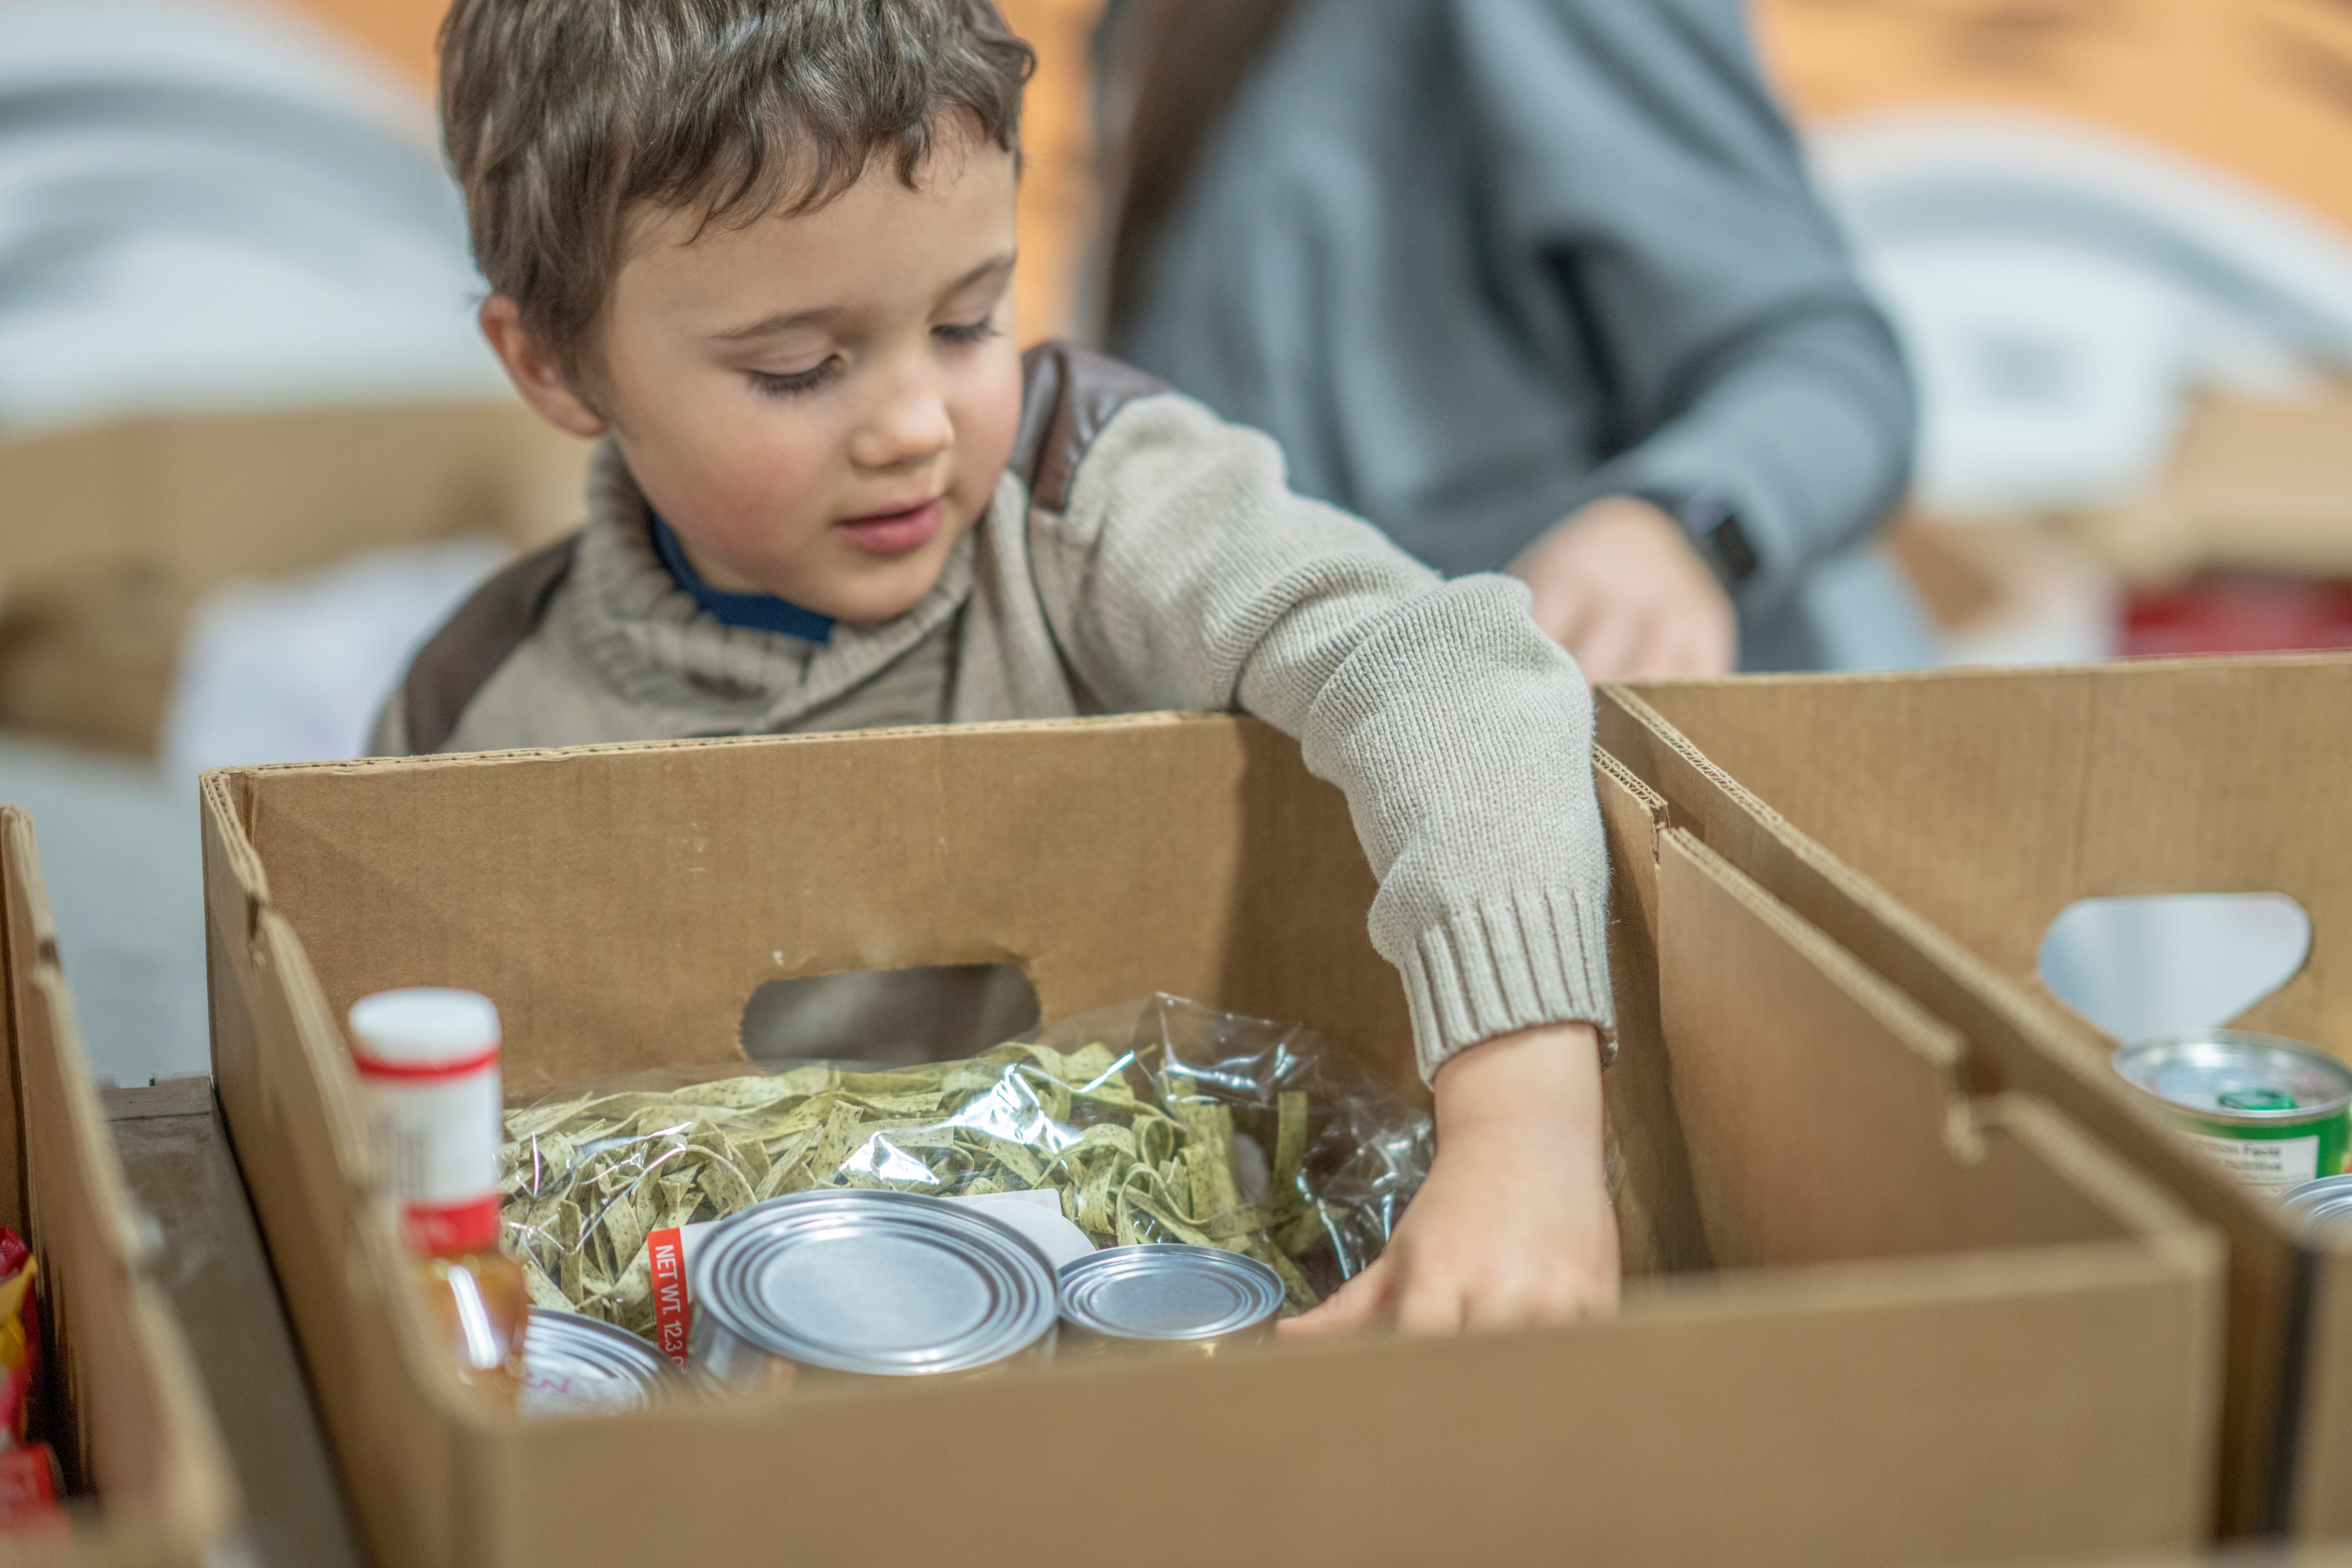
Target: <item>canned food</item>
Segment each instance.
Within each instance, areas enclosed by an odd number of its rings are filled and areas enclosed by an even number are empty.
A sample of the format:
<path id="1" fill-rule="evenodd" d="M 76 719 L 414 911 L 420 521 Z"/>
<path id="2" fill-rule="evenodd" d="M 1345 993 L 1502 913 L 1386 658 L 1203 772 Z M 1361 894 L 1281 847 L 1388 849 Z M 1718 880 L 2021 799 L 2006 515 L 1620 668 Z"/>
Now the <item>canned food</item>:
<path id="1" fill-rule="evenodd" d="M 2277 1197 L 2302 1184 L 2344 1173 L 2352 1127 L 2352 1067 L 2301 1042 L 2240 1031 L 2221 1030 L 2143 1041 L 2118 1050 L 2114 1066 L 2126 1080 L 2164 1103 L 2188 1134 L 2222 1163 L 2239 1182 Z"/>
<path id="2" fill-rule="evenodd" d="M 580 1314 L 533 1306 L 529 1314 L 524 1337 L 524 1372 L 518 1407 L 527 1418 L 607 1414 L 644 1408 L 664 1387 L 674 1385 L 677 1374 L 672 1363 L 646 1342 L 624 1329 Z"/>
<path id="3" fill-rule="evenodd" d="M 724 1387 L 745 1392 L 784 1385 L 811 1374 L 892 1378 L 972 1375 L 1051 1353 L 1056 1308 L 1054 1272 L 1034 1244 L 974 1207 L 883 1189 L 808 1191 L 766 1201 L 715 1226 L 696 1249 L 688 1281 L 695 1308 L 688 1360 Z"/>
<path id="4" fill-rule="evenodd" d="M 2285 1195 L 2281 1201 L 2283 1210 L 2314 1234 L 2346 1233 L 2352 1225 L 2352 1175 L 2324 1177 L 2300 1186 Z"/>
<path id="5" fill-rule="evenodd" d="M 1260 1342 L 1269 1336 L 1286 1293 L 1276 1270 L 1254 1258 L 1217 1248 L 1166 1243 L 1108 1249 L 1069 1262 L 1060 1270 L 1060 1308 L 1066 1351 L 1152 1351 L 1213 1356 L 1238 1345 Z"/>

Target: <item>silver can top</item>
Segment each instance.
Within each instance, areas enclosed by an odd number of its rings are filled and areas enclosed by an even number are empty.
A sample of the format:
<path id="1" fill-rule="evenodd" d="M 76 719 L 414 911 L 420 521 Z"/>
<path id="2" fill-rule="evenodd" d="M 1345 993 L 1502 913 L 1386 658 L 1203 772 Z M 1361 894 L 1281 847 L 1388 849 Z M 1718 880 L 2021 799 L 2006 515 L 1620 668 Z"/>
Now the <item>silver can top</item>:
<path id="1" fill-rule="evenodd" d="M 1060 1310 L 1063 1320 L 1073 1327 L 1111 1338 L 1177 1342 L 1214 1338 L 1262 1325 L 1280 1311 L 1286 1293 L 1282 1279 L 1272 1268 L 1255 1259 L 1217 1248 L 1160 1242 L 1105 1249 L 1066 1264 L 1060 1272 Z"/>
<path id="2" fill-rule="evenodd" d="M 534 1417 L 607 1414 L 643 1408 L 675 1375 L 675 1366 L 657 1350 L 628 1331 L 583 1315 L 533 1306 L 529 1312 L 524 1341 L 524 1373 L 519 1404 L 522 1415 Z"/>
<path id="3" fill-rule="evenodd" d="M 2301 1122 L 2324 1116 L 2352 1103 L 2352 1067 L 2302 1042 L 2243 1031 L 2216 1030 L 2137 1042 L 2118 1050 L 2113 1061 L 2116 1071 L 2129 1082 L 2176 1106 L 2221 1120 L 2256 1124 Z"/>
<path id="4" fill-rule="evenodd" d="M 2340 1233 L 2352 1237 L 2352 1176 L 2333 1176 L 2305 1183 L 2283 1195 L 2280 1206 L 2289 1216 L 2315 1232 Z"/>
<path id="5" fill-rule="evenodd" d="M 976 1370 L 1026 1350 L 1052 1329 L 1056 1307 L 1052 1269 L 1032 1243 L 972 1207 L 891 1190 L 851 1189 L 804 1192 L 766 1201 L 719 1224 L 704 1240 L 695 1259 L 690 1288 L 696 1309 L 743 1341 L 795 1363 L 866 1375 L 913 1376 Z"/>

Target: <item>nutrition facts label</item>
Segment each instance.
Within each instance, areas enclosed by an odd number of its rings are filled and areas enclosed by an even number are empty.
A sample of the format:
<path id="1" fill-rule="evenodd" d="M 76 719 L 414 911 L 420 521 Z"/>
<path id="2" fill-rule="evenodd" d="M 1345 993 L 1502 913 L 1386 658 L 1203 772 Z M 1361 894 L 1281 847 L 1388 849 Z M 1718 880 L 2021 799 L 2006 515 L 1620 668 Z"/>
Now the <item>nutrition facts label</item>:
<path id="1" fill-rule="evenodd" d="M 2237 1181 L 2278 1195 L 2317 1177 L 2320 1146 L 2318 1135 L 2263 1140 L 2237 1139 L 2189 1133 L 2190 1139 L 2224 1165 Z"/>

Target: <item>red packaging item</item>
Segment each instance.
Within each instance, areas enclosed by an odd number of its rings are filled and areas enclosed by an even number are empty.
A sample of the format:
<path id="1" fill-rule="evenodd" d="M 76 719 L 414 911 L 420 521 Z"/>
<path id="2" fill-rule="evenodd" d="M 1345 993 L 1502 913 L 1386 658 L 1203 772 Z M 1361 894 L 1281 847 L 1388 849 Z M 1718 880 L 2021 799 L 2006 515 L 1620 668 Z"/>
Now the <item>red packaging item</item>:
<path id="1" fill-rule="evenodd" d="M 60 1471 L 54 1453 L 47 1443 L 27 1444 L 32 1390 L 39 1370 L 40 1341 L 37 1290 L 37 1265 L 22 1238 L 11 1228 L 0 1228 L 0 1530 L 17 1531 L 62 1521 Z"/>
<path id="2" fill-rule="evenodd" d="M 57 1461 L 47 1443 L 0 1451 L 0 1530 L 16 1530 L 59 1519 L 62 1513 Z"/>
<path id="3" fill-rule="evenodd" d="M 7 1446 L 22 1447 L 27 1440 L 30 1395 L 39 1370 L 39 1340 L 37 1304 L 35 1286 L 37 1266 L 23 1239 L 12 1229 L 0 1227 L 0 1430 Z"/>

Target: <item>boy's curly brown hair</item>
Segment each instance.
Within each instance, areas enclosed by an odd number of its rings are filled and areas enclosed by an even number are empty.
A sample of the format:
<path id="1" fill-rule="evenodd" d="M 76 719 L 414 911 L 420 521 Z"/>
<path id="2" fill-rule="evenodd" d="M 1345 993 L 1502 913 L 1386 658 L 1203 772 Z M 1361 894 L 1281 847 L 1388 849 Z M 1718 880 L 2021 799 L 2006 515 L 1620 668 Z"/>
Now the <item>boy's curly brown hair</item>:
<path id="1" fill-rule="evenodd" d="M 750 223 L 769 213 L 813 211 L 849 188 L 877 153 L 894 154 L 898 176 L 911 184 L 943 134 L 960 125 L 1006 152 L 1017 152 L 1022 98 L 1035 56 L 1005 25 L 990 0 L 457 0 L 440 32 L 441 107 L 446 154 L 465 193 L 476 260 L 495 291 L 514 300 L 527 328 L 579 391 L 593 382 L 595 328 L 640 210 L 697 208 L 701 223 Z"/>

